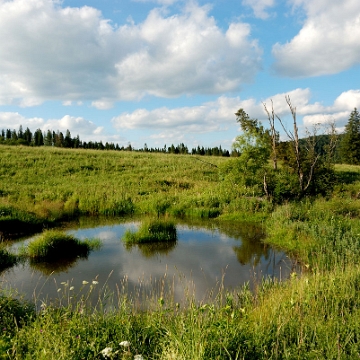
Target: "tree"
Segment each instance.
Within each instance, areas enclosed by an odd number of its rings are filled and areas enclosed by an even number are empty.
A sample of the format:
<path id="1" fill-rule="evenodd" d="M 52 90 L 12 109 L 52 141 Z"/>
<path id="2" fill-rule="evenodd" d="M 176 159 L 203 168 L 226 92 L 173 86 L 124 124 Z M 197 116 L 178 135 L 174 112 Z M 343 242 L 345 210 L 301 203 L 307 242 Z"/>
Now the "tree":
<path id="1" fill-rule="evenodd" d="M 52 132 L 49 130 L 47 130 L 46 136 L 44 138 L 44 145 L 47 146 L 52 146 L 53 144 L 53 139 Z"/>
<path id="2" fill-rule="evenodd" d="M 343 162 L 350 164 L 354 164 L 359 165 L 360 163 L 360 115 L 356 108 L 351 112 L 348 122 L 345 127 L 345 131 L 340 145 L 340 151 L 341 157 Z"/>
<path id="3" fill-rule="evenodd" d="M 40 146 L 44 145 L 44 139 L 43 134 L 41 130 L 42 129 L 37 129 L 34 134 L 34 145 L 36 146 Z"/>
<path id="4" fill-rule="evenodd" d="M 287 143 L 284 148 L 285 149 L 283 161 L 284 170 L 293 175 L 296 174 L 298 186 L 295 191 L 297 197 L 301 199 L 306 193 L 313 195 L 320 193 L 332 188 L 334 177 L 334 157 L 337 138 L 336 130 L 334 124 L 330 124 L 330 129 L 329 136 L 330 140 L 329 144 L 322 149 L 318 149 L 318 137 L 319 124 L 315 125 L 311 132 L 307 129 L 305 138 L 302 146 L 297 124 L 296 109 L 292 104 L 289 96 L 284 96 L 291 113 L 293 122 L 293 131 L 288 131 L 280 117 L 275 114 L 288 138 Z"/>
<path id="5" fill-rule="evenodd" d="M 73 144 L 70 131 L 67 128 L 66 133 L 64 139 L 63 146 L 66 148 L 72 148 L 73 146 Z"/>
<path id="6" fill-rule="evenodd" d="M 243 109 L 239 109 L 236 114 L 236 120 L 240 125 L 243 134 L 237 137 L 233 145 L 233 149 L 237 151 L 240 155 L 236 160 L 236 167 L 238 172 L 243 175 L 237 180 L 241 179 L 240 184 L 247 189 L 251 188 L 253 194 L 261 195 L 264 193 L 269 197 L 267 180 L 268 166 L 268 162 L 271 151 L 270 132 L 264 128 L 257 119 L 251 119 L 247 113 Z"/>
<path id="7" fill-rule="evenodd" d="M 236 114 L 236 119 L 240 124 L 242 134 L 236 138 L 233 148 L 240 155 L 225 166 L 225 176 L 232 180 L 244 194 L 259 196 L 266 195 L 267 199 L 272 199 L 277 202 L 293 198 L 300 198 L 306 195 L 314 195 L 325 192 L 331 189 L 334 182 L 334 153 L 337 138 L 334 124 L 330 128 L 329 141 L 324 148 L 319 150 L 318 141 L 318 125 L 311 131 L 306 130 L 306 135 L 305 139 L 300 139 L 296 115 L 296 108 L 291 105 L 290 97 L 285 97 L 291 113 L 293 122 L 293 131 L 287 130 L 281 118 L 277 115 L 272 107 L 271 112 L 266 108 L 266 104 L 263 104 L 269 120 L 270 129 L 265 129 L 257 119 L 251 119 L 242 108 Z M 279 134 L 275 127 L 275 120 L 278 120 L 288 139 L 282 142 L 279 141 Z"/>

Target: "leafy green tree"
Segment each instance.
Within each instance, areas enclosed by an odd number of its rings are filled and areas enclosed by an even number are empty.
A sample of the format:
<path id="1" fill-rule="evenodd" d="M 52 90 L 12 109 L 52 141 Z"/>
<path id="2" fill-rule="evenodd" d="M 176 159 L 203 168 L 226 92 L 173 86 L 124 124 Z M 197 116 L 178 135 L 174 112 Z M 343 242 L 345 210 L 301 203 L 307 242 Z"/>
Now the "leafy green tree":
<path id="1" fill-rule="evenodd" d="M 258 120 L 250 118 L 242 108 L 235 114 L 242 130 L 242 134 L 236 138 L 233 148 L 240 155 L 235 159 L 230 161 L 222 169 L 225 179 L 230 179 L 243 194 L 258 196 L 266 195 L 268 199 L 278 202 L 293 198 L 300 198 L 306 195 L 314 195 L 326 192 L 331 189 L 334 182 L 334 165 L 333 161 L 336 142 L 335 126 L 331 128 L 330 140 L 320 153 L 317 149 L 317 128 L 307 134 L 306 138 L 301 142 L 299 136 L 296 118 L 296 109 L 291 105 L 290 98 L 286 97 L 293 119 L 293 131 L 288 131 L 281 120 L 275 113 L 273 109 L 271 113 L 264 106 L 270 121 L 270 129 L 265 129 Z M 288 141 L 280 143 L 278 139 L 278 133 L 275 128 L 275 118 L 279 121 L 285 133 L 288 137 Z"/>
<path id="2" fill-rule="evenodd" d="M 360 163 L 360 115 L 356 107 L 351 113 L 348 122 L 345 127 L 345 131 L 340 145 L 340 150 L 341 158 L 344 163 L 359 165 Z"/>
<path id="3" fill-rule="evenodd" d="M 232 160 L 221 169 L 238 189 L 244 194 L 252 194 L 258 196 L 266 195 L 269 196 L 268 189 L 267 174 L 269 171 L 269 162 L 271 151 L 270 133 L 262 126 L 259 121 L 255 119 L 251 119 L 243 109 L 239 109 L 236 114 L 236 119 L 242 129 L 242 134 L 237 137 L 233 145 L 233 151 L 236 151 L 239 156 Z"/>

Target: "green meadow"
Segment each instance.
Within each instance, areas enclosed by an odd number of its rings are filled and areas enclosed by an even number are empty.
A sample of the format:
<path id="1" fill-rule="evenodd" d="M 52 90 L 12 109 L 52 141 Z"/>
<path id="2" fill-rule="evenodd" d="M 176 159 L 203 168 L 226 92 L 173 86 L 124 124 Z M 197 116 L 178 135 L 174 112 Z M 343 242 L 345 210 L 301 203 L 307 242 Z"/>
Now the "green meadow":
<path id="1" fill-rule="evenodd" d="M 212 299 L 196 302 L 190 293 L 183 303 L 176 303 L 167 295 L 159 299 L 147 299 L 148 307 L 138 309 L 131 298 L 108 292 L 105 284 L 84 280 L 82 289 L 75 291 L 68 282 L 60 285 L 57 299 L 44 300 L 40 309 L 24 301 L 15 289 L 3 288 L 0 295 L 0 359 L 258 359 L 355 359 L 360 357 L 360 166 L 335 165 L 336 182 L 332 192 L 325 196 L 309 197 L 277 204 L 263 198 L 244 193 L 231 178 L 224 176 L 224 170 L 233 159 L 217 157 L 129 152 L 0 146 L 0 228 L 2 241 L 48 229 L 82 215 L 92 216 L 149 215 L 156 220 L 171 217 L 211 218 L 216 222 L 236 221 L 262 224 L 266 235 L 262 241 L 285 251 L 301 264 L 303 271 L 282 282 L 266 279 L 260 281 L 252 288 L 245 284 L 230 292 L 220 288 Z M 0 265 L 8 268 L 16 259 L 3 246 L 0 250 Z M 98 300 L 95 306 L 88 303 L 95 293 Z"/>

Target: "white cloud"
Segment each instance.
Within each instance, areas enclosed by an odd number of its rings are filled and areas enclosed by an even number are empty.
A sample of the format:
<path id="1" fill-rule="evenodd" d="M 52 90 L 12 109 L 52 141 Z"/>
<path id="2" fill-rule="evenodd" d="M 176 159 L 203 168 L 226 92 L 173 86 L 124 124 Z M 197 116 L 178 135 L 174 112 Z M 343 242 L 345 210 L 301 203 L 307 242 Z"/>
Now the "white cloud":
<path id="1" fill-rule="evenodd" d="M 173 131 L 183 131 L 194 133 L 205 133 L 215 131 L 220 131 L 233 122 L 235 118 L 234 114 L 241 103 L 240 98 L 235 98 L 220 97 L 216 101 L 205 103 L 199 106 L 177 108 L 175 109 L 169 109 L 165 107 L 156 109 L 150 111 L 145 109 L 138 109 L 131 113 L 124 113 L 112 119 L 113 126 L 118 129 L 134 129 L 138 128 L 157 129 L 165 129 Z"/>
<path id="2" fill-rule="evenodd" d="M 305 11 L 306 15 L 306 19 L 300 32 L 290 41 L 285 44 L 276 43 L 273 47 L 273 54 L 276 60 L 275 68 L 279 74 L 293 77 L 316 76 L 337 73 L 360 64 L 360 2 L 357 0 L 322 0 L 318 1 L 308 0 L 292 0 L 295 11 L 301 6 Z"/>
<path id="3" fill-rule="evenodd" d="M 36 118 L 26 118 L 22 115 L 16 112 L 0 112 L 0 129 L 3 129 L 18 130 L 20 125 L 22 125 L 24 130 L 28 127 L 33 131 L 37 129 L 42 127 L 44 123 L 44 120 L 40 118 L 34 117 Z"/>
<path id="4" fill-rule="evenodd" d="M 145 3 L 147 2 L 151 2 L 161 5 L 168 6 L 173 4 L 179 1 L 180 0 L 132 0 L 135 2 L 141 2 Z"/>
<path id="5" fill-rule="evenodd" d="M 24 130 L 28 127 L 33 132 L 38 128 L 46 132 L 47 130 L 56 131 L 58 130 L 64 133 L 68 130 L 71 132 L 72 137 L 79 135 L 81 140 L 86 141 L 98 141 L 102 140 L 104 142 L 124 142 L 124 138 L 118 135 L 108 135 L 102 126 L 98 126 L 92 122 L 81 117 L 77 117 L 66 115 L 59 119 L 51 119 L 45 120 L 41 118 L 28 118 L 16 112 L 0 112 L 0 129 L 18 130 L 21 124 Z"/>
<path id="6" fill-rule="evenodd" d="M 86 6 L 79 8 L 71 7 L 61 8 L 61 2 L 54 0 L 13 0 L 0 2 L 0 40 L 1 46 L 0 69 L 0 104 L 12 104 L 24 106 L 33 106 L 49 99 L 63 101 L 67 103 L 88 100 L 93 101 L 93 105 L 100 108 L 108 108 L 113 101 L 138 99 L 147 94 L 163 97 L 174 97 L 184 94 L 209 93 L 213 94 L 236 90 L 245 82 L 250 82 L 260 67 L 261 53 L 256 41 L 252 40 L 249 26 L 242 23 L 232 23 L 226 32 L 219 28 L 214 19 L 208 13 L 209 7 L 200 7 L 195 4 L 187 5 L 182 13 L 167 17 L 161 9 L 155 9 L 150 12 L 144 22 L 137 24 L 129 22 L 125 25 L 115 26 L 110 21 L 103 18 L 101 12 L 93 8 Z"/>
<path id="7" fill-rule="evenodd" d="M 100 110 L 106 110 L 111 109 L 114 105 L 112 101 L 104 100 L 99 100 L 97 101 L 93 101 L 90 105 Z"/>
<path id="8" fill-rule="evenodd" d="M 249 6 L 253 9 L 255 17 L 262 19 L 266 19 L 270 16 L 266 10 L 266 9 L 274 6 L 275 4 L 275 0 L 243 0 L 242 3 L 244 5 Z"/>
<path id="9" fill-rule="evenodd" d="M 241 99 L 237 97 L 220 97 L 215 101 L 204 103 L 198 106 L 170 109 L 165 107 L 152 110 L 140 109 L 136 110 L 131 113 L 124 113 L 112 119 L 113 126 L 119 130 L 149 129 L 157 132 L 149 137 L 158 140 L 166 139 L 175 143 L 183 142 L 189 144 L 189 136 L 194 137 L 198 134 L 203 134 L 224 131 L 236 126 L 234 113 L 241 107 L 252 117 L 261 120 L 267 126 L 267 118 L 263 104 L 265 103 L 270 111 L 273 102 L 275 112 L 286 124 L 290 120 L 289 126 L 292 126 L 290 111 L 284 96 L 289 96 L 298 116 L 298 127 L 309 126 L 319 123 L 326 123 L 333 120 L 339 125 L 344 124 L 353 108 L 355 103 L 360 101 L 360 90 L 350 90 L 339 95 L 332 105 L 326 106 L 318 102 L 311 102 L 311 90 L 298 88 L 288 92 L 276 94 L 261 101 L 252 98 L 248 99 Z"/>

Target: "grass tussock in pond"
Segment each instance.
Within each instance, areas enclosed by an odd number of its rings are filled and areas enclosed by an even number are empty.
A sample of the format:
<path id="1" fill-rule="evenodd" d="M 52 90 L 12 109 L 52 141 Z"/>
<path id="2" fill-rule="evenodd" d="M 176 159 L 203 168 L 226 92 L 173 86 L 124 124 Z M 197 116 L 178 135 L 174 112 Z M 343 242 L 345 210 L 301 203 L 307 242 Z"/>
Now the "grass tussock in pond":
<path id="1" fill-rule="evenodd" d="M 158 242 L 176 242 L 177 236 L 176 227 L 174 223 L 166 220 L 148 220 L 143 222 L 142 222 L 138 230 L 134 232 L 130 230 L 126 231 L 122 240 L 127 244 L 136 244 Z"/>
<path id="2" fill-rule="evenodd" d="M 87 239 L 83 241 L 80 240 L 71 235 L 65 234 L 64 232 L 56 230 L 48 230 L 44 232 L 37 238 L 29 243 L 28 246 L 22 249 L 21 255 L 25 255 L 36 260 L 55 260 L 60 258 L 75 257 L 87 257 L 90 251 L 99 248 L 101 244 L 99 239 Z"/>

